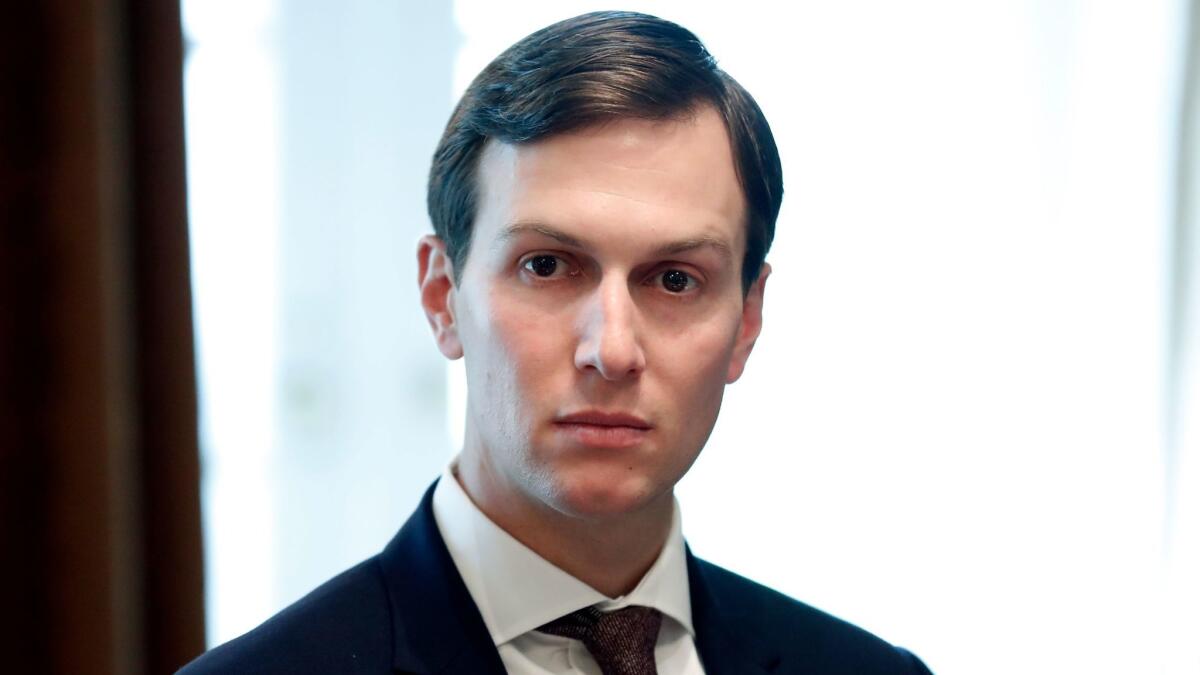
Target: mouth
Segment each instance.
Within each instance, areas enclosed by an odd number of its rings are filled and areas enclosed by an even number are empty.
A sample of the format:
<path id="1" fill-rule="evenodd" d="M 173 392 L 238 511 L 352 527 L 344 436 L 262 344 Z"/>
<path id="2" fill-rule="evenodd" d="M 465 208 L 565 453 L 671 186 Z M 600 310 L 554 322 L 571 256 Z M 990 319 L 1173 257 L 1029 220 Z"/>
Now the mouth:
<path id="1" fill-rule="evenodd" d="M 638 416 L 626 413 L 597 411 L 583 411 L 555 418 L 554 423 L 557 429 L 579 444 L 599 448 L 627 448 L 639 445 L 654 428 L 651 424 Z"/>

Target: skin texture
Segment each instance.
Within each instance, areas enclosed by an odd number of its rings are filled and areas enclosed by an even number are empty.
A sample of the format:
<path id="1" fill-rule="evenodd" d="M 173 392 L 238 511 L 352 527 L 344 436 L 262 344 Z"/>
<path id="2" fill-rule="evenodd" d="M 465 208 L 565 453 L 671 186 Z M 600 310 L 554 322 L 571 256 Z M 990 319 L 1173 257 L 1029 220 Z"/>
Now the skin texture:
<path id="1" fill-rule="evenodd" d="M 739 270 L 745 249 L 745 205 L 722 120 L 716 111 L 704 106 L 691 115 L 665 121 L 623 119 L 520 146 L 489 142 L 479 165 L 480 205 L 466 262 L 457 285 L 443 244 L 436 236 L 423 237 L 418 248 L 420 296 L 440 351 L 450 359 L 465 357 L 468 386 L 466 433 L 456 475 L 469 496 L 494 522 L 548 560 L 613 598 L 632 589 L 659 553 L 670 523 L 674 485 L 694 462 L 713 428 L 726 384 L 739 378 L 761 328 L 763 290 L 770 266 L 744 295 Z M 572 414 L 595 412 L 631 415 L 640 422 L 619 419 L 570 423 Z"/>

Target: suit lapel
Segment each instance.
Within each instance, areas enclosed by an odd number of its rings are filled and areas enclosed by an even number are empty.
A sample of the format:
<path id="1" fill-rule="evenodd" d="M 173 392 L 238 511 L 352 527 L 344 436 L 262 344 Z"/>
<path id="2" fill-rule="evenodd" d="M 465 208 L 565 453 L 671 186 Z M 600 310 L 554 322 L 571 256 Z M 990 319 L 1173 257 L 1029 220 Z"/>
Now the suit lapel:
<path id="1" fill-rule="evenodd" d="M 692 619 L 696 634 L 696 644 L 706 675 L 761 675 L 772 672 L 779 666 L 779 653 L 755 635 L 753 627 L 763 617 L 740 617 L 731 615 L 705 574 L 704 563 L 695 558 L 688 547 L 686 551 L 692 609 Z"/>
<path id="2" fill-rule="evenodd" d="M 391 606 L 393 629 L 393 666 L 398 672 L 422 675 L 504 675 L 505 671 L 490 635 L 454 564 L 436 525 L 432 509 L 432 497 L 436 481 L 426 492 L 417 510 L 385 549 L 379 559 Z"/>

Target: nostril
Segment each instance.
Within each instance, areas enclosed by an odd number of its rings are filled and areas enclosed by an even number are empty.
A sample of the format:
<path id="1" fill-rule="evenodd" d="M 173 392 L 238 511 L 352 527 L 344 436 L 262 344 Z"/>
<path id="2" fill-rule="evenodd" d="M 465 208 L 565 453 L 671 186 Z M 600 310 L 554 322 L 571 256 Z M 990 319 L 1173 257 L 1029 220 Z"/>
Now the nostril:
<path id="1" fill-rule="evenodd" d="M 611 341 L 600 339 L 590 343 L 586 342 L 580 344 L 576 354 L 576 365 L 579 369 L 595 371 L 607 380 L 617 380 L 638 374 L 644 369 L 644 360 L 640 347 L 633 341 L 626 340 L 621 344 L 615 344 Z"/>

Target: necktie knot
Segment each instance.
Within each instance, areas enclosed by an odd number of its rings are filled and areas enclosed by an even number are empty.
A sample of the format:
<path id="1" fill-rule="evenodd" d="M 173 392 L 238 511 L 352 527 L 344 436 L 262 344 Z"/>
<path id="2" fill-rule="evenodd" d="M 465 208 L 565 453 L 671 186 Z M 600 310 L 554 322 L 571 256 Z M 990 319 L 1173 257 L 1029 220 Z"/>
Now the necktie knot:
<path id="1" fill-rule="evenodd" d="M 602 612 L 593 606 L 584 608 L 541 626 L 538 630 L 547 633 L 580 640 L 595 659 L 604 675 L 657 675 L 654 652 L 662 619 L 661 612 L 652 608 L 634 605 L 610 612 Z"/>

